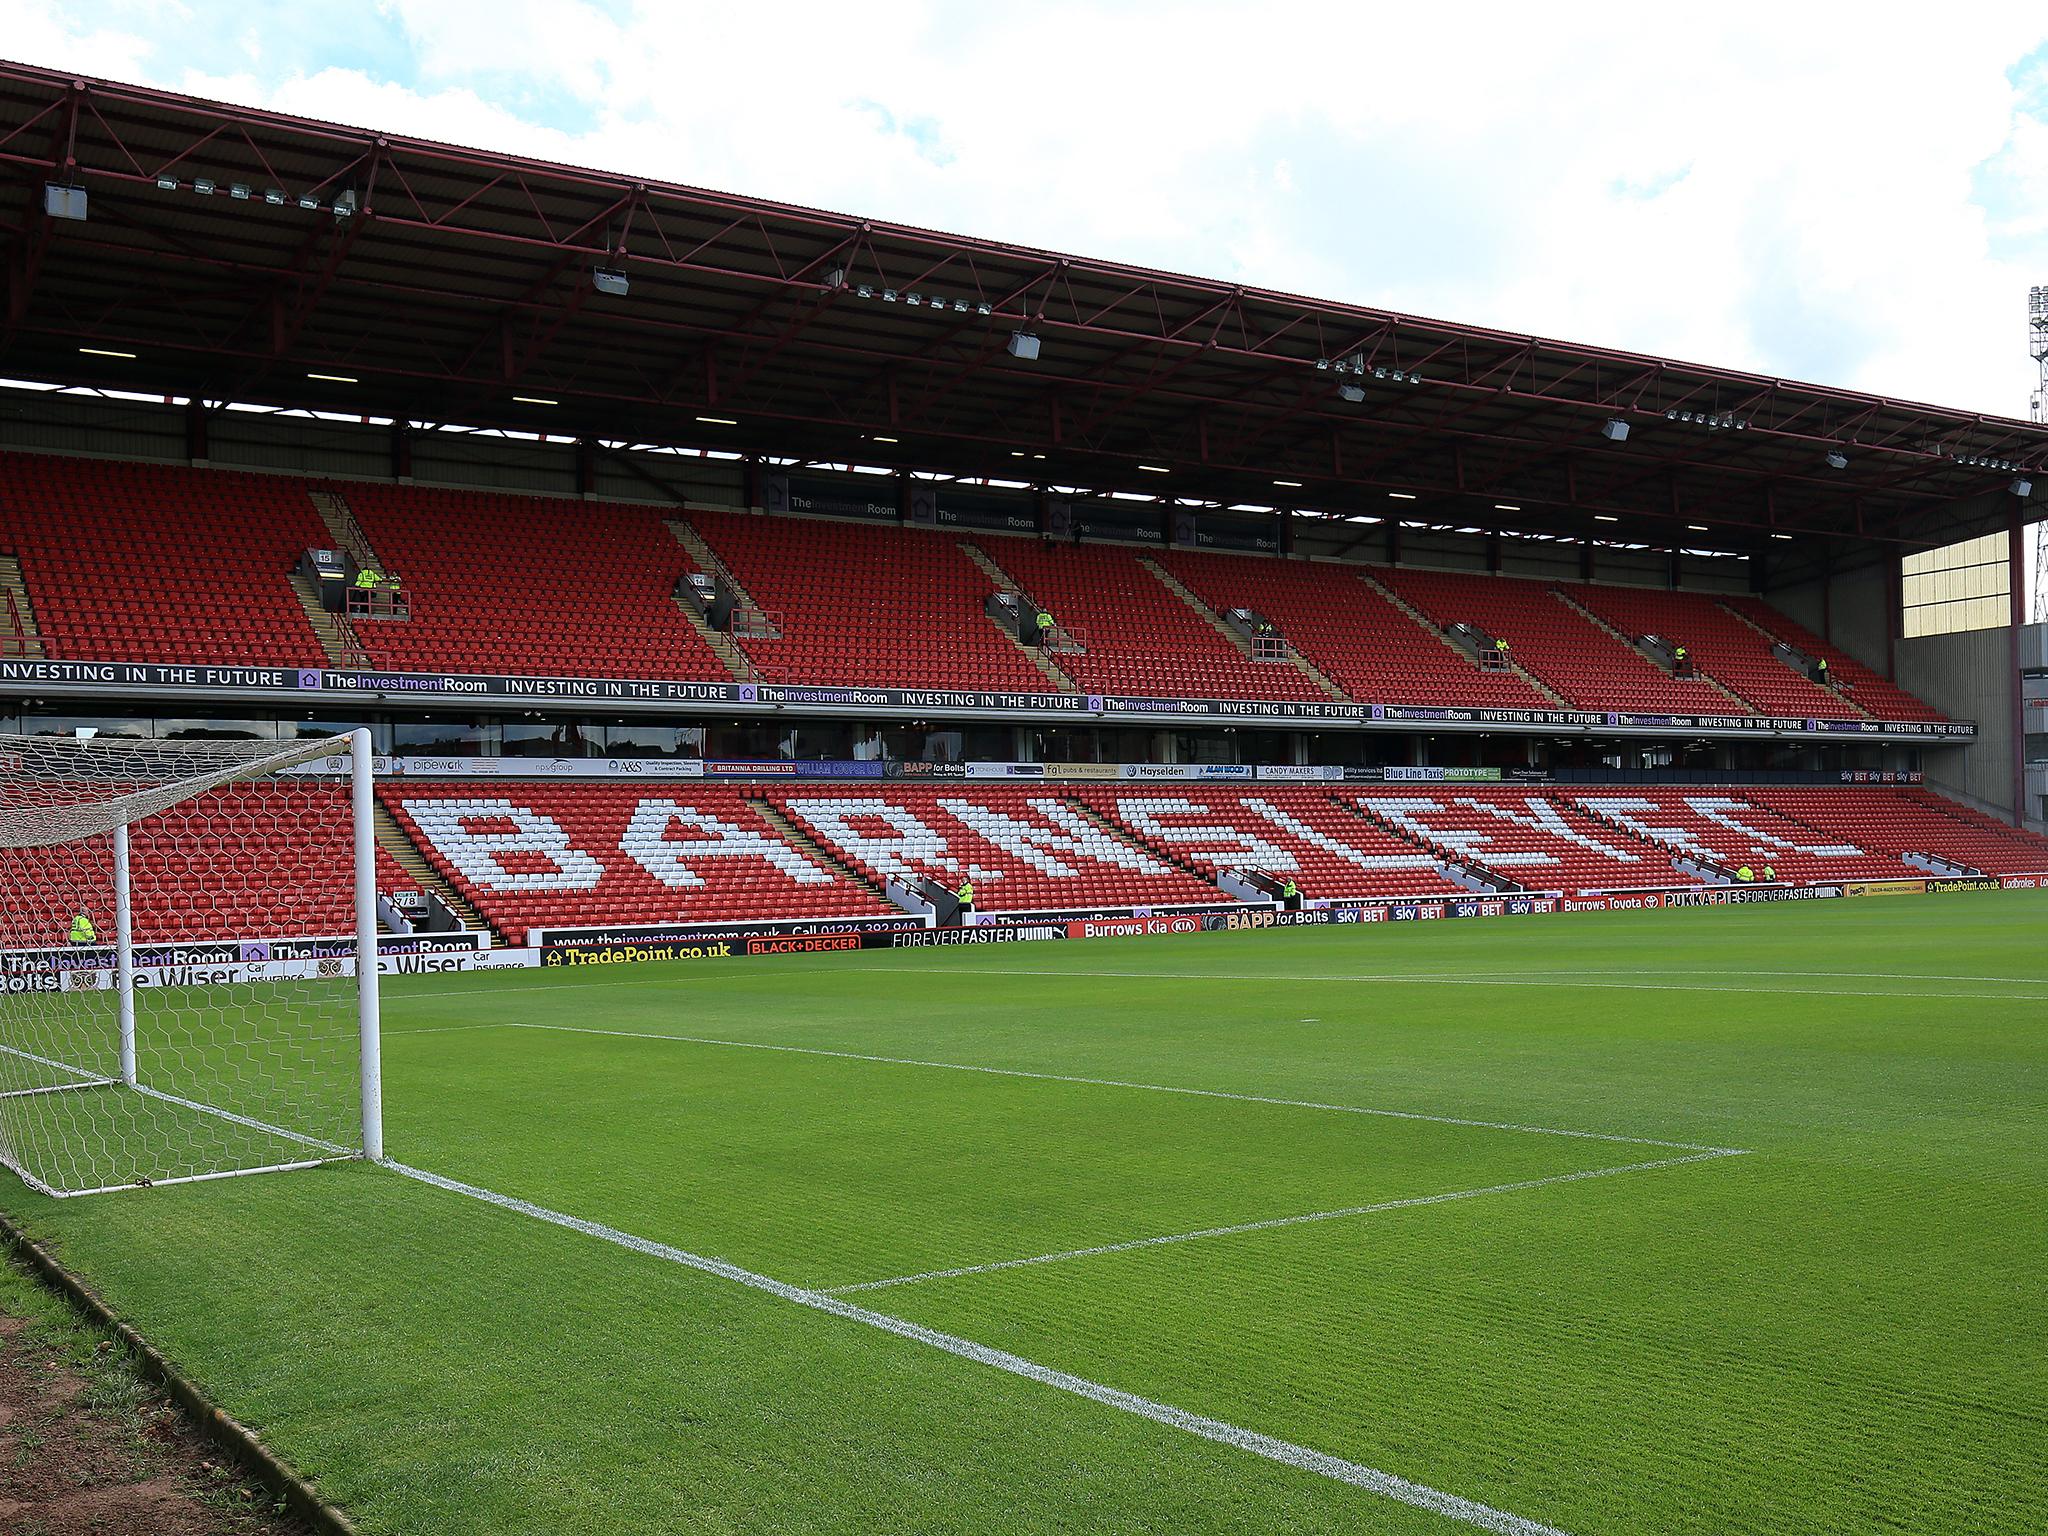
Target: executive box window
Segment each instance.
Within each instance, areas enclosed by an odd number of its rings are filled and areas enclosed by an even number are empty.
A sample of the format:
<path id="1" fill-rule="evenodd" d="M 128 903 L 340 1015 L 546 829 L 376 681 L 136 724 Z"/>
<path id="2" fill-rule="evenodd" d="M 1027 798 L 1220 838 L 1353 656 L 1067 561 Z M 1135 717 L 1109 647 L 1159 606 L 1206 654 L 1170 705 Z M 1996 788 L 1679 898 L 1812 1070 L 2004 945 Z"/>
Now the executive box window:
<path id="1" fill-rule="evenodd" d="M 1912 637 L 2003 627 L 2010 621 L 2009 533 L 1995 533 L 1906 557 L 1902 561 L 1903 636 Z"/>

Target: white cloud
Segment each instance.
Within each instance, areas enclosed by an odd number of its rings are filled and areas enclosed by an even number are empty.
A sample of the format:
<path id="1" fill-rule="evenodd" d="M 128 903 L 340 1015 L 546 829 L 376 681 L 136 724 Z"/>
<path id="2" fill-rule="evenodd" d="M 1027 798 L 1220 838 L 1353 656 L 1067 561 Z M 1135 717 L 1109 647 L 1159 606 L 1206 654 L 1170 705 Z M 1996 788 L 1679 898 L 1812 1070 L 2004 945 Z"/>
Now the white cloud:
<path id="1" fill-rule="evenodd" d="M 1849 26 L 1829 7 L 1468 6 L 1453 12 L 1347 4 L 895 6 L 883 21 L 828 5 L 623 7 L 554 0 L 385 0 L 374 19 L 402 45 L 389 68 L 350 57 L 287 66 L 281 13 L 235 6 L 235 34 L 256 33 L 232 79 L 202 73 L 201 27 L 147 25 L 147 12 L 50 0 L 0 0 L 9 54 L 366 125 L 1386 307 L 2021 415 L 2033 374 L 2019 341 L 2025 288 L 2048 273 L 2048 55 L 2048 17 L 2037 4 L 1979 5 L 1966 26 L 1930 25 L 1924 6 L 1867 4 Z"/>

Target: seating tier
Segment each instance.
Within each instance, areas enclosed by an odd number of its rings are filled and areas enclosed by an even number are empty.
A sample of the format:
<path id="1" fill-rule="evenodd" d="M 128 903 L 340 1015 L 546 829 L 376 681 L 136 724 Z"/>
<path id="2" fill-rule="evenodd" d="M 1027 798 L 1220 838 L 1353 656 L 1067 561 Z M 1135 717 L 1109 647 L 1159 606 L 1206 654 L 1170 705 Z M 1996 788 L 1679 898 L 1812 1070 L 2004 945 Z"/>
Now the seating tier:
<path id="1" fill-rule="evenodd" d="M 1692 884 L 1694 878 L 1674 869 L 1669 854 L 1630 834 L 1595 825 L 1552 794 L 1535 790 L 1471 786 L 1405 789 L 1390 786 L 1346 795 L 1370 814 L 1454 858 L 1502 876 L 1527 889 L 1574 893 Z"/>
<path id="2" fill-rule="evenodd" d="M 348 793 L 343 787 L 300 779 L 225 786 L 136 823 L 130 835 L 134 937 L 141 943 L 253 938 L 346 936 L 355 932 L 353 838 Z M 65 944 L 71 919 L 82 904 L 104 944 L 115 938 L 110 841 L 101 837 L 88 843 L 1 851 L 0 947 L 41 947 Z"/>
<path id="3" fill-rule="evenodd" d="M 1869 667 L 1825 641 L 1760 599 L 1744 596 L 1725 599 L 1726 604 L 1744 615 L 1774 638 L 1785 641 L 1808 655 L 1826 659 L 1835 681 L 1848 687 L 1856 703 L 1875 717 L 1888 720 L 1939 721 L 1946 717 Z"/>
<path id="4" fill-rule="evenodd" d="M 1221 903 L 1231 900 L 1211 885 L 1089 818 L 1069 796 L 1053 789 L 969 783 L 953 787 L 891 786 L 886 789 L 842 789 L 826 786 L 777 792 L 773 802 L 798 826 L 877 882 L 930 879 L 956 891 L 964 879 L 973 881 L 975 908 L 984 913 L 1164 904 Z"/>
<path id="5" fill-rule="evenodd" d="M 1008 537 L 987 537 L 980 544 L 1035 602 L 1085 639 L 1086 654 L 1059 654 L 1054 661 L 1086 692 L 1168 697 L 1310 700 L 1326 697 L 1312 680 L 1286 661 L 1255 661 L 1246 656 L 1146 568 L 1135 551 L 1113 546 L 1054 544 Z"/>
<path id="6" fill-rule="evenodd" d="M 686 786 L 657 790 L 642 784 L 437 783 L 380 785 L 379 796 L 430 863 L 517 945 L 532 927 L 875 915 L 896 910 L 822 860 L 789 845 L 739 788 Z"/>
<path id="7" fill-rule="evenodd" d="M 353 626 L 362 645 L 379 664 L 402 670 L 445 670 L 522 675 L 729 680 L 729 672 L 676 606 L 672 594 L 689 561 L 654 509 L 637 505 L 398 486 L 350 484 L 344 495 L 379 556 L 406 585 L 413 617 L 407 622 L 363 621 Z"/>
<path id="8" fill-rule="evenodd" d="M 1809 681 L 1772 654 L 1771 640 L 1711 597 L 1701 594 L 1580 584 L 1569 589 L 1573 598 L 1633 638 L 1653 633 L 1686 648 L 1696 666 L 1742 698 L 1759 713 L 1786 718 L 1860 718 L 1857 709 L 1838 694 Z M 1722 713 L 1737 709 L 1723 700 Z"/>
<path id="9" fill-rule="evenodd" d="M 753 600 L 776 621 L 780 638 L 737 640 L 765 677 L 773 681 L 870 686 L 1047 692 L 1052 684 L 986 615 L 984 603 L 995 587 L 949 534 L 928 530 L 845 524 L 822 520 L 694 512 L 688 518 Z"/>
<path id="10" fill-rule="evenodd" d="M 1655 787 L 1617 786 L 1611 791 L 1573 790 L 1563 797 L 1598 820 L 1687 855 L 1705 858 L 1731 871 L 1747 865 L 1760 880 L 1767 865 L 1784 881 L 1905 878 L 1925 873 L 1902 863 L 1896 856 L 1863 846 L 1838 829 L 1809 827 L 1789 820 L 1766 805 L 1745 797 L 1745 790 L 1677 790 Z"/>
<path id="11" fill-rule="evenodd" d="M 0 454 L 0 550 L 18 557 L 46 654 L 54 658 L 175 664 L 323 666 L 322 649 L 288 581 L 304 551 L 329 541 L 300 480 L 268 475 L 8 452 Z"/>
<path id="12" fill-rule="evenodd" d="M 2004 824 L 1918 787 L 1875 792 L 1855 786 L 1743 788 L 1743 797 L 1804 825 L 1820 828 L 1870 849 L 1897 857 L 1909 853 L 1928 855 L 1992 874 L 2048 872 L 2048 838 Z"/>
<path id="13" fill-rule="evenodd" d="M 1321 792 L 1301 789 L 1220 790 L 1197 784 L 1175 789 L 1148 788 L 1086 789 L 1074 795 L 1142 844 L 1166 857 L 1186 861 L 1213 878 L 1234 870 L 1256 871 L 1294 882 L 1308 899 L 1471 894 L 1440 872 L 1440 859 L 1345 809 Z"/>
<path id="14" fill-rule="evenodd" d="M 1375 571 L 1377 578 L 1443 627 L 1466 622 L 1510 643 L 1512 659 L 1579 709 L 1680 713 L 1731 713 L 1730 701 L 1704 681 L 1676 679 L 1564 603 L 1546 584 L 1536 581 L 1399 567 Z"/>
<path id="15" fill-rule="evenodd" d="M 1399 705 L 1544 709 L 1553 703 L 1512 673 L 1486 672 L 1366 584 L 1355 567 L 1177 550 L 1162 557 L 1169 570 L 1219 614 L 1240 607 L 1252 609 L 1274 624 L 1283 637 L 1352 698 Z"/>

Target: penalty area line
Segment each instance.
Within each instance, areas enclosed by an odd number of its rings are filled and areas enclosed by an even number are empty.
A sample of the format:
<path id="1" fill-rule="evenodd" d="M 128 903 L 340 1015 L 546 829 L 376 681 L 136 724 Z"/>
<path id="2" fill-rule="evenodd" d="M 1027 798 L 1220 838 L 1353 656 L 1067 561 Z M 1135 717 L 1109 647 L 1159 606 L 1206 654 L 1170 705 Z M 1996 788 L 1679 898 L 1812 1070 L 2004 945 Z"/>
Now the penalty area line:
<path id="1" fill-rule="evenodd" d="M 1498 1536 L 1569 1536 L 1560 1529 L 1387 1472 L 1082 1378 L 998 1349 L 870 1309 L 818 1291 L 792 1285 L 738 1266 L 407 1165 L 388 1161 L 382 1166 L 421 1183 L 590 1237 L 642 1255 L 723 1278 L 807 1308 L 851 1321 L 1159 1424 L 1400 1503 L 1446 1516 Z"/>
<path id="2" fill-rule="evenodd" d="M 1745 1155 L 1731 1149 L 1701 1152 L 1680 1157 L 1609 1166 L 1456 1191 L 1401 1198 L 1345 1208 L 1273 1218 L 1098 1245 L 988 1263 L 931 1271 L 826 1288 L 823 1294 L 836 1296 L 1145 1249 L 1458 1201 Z"/>

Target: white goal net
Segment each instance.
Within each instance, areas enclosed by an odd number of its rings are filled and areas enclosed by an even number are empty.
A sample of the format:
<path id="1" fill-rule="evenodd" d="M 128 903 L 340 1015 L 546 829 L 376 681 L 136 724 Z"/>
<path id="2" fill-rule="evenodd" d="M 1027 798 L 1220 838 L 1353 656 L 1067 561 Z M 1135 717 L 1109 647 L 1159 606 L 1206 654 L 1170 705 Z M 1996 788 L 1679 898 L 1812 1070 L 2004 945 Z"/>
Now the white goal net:
<path id="1" fill-rule="evenodd" d="M 0 737 L 0 1162 L 43 1193 L 63 1196 L 272 1170 L 382 1153 L 377 1037 L 375 871 L 368 736 L 363 733 L 291 744 Z"/>

